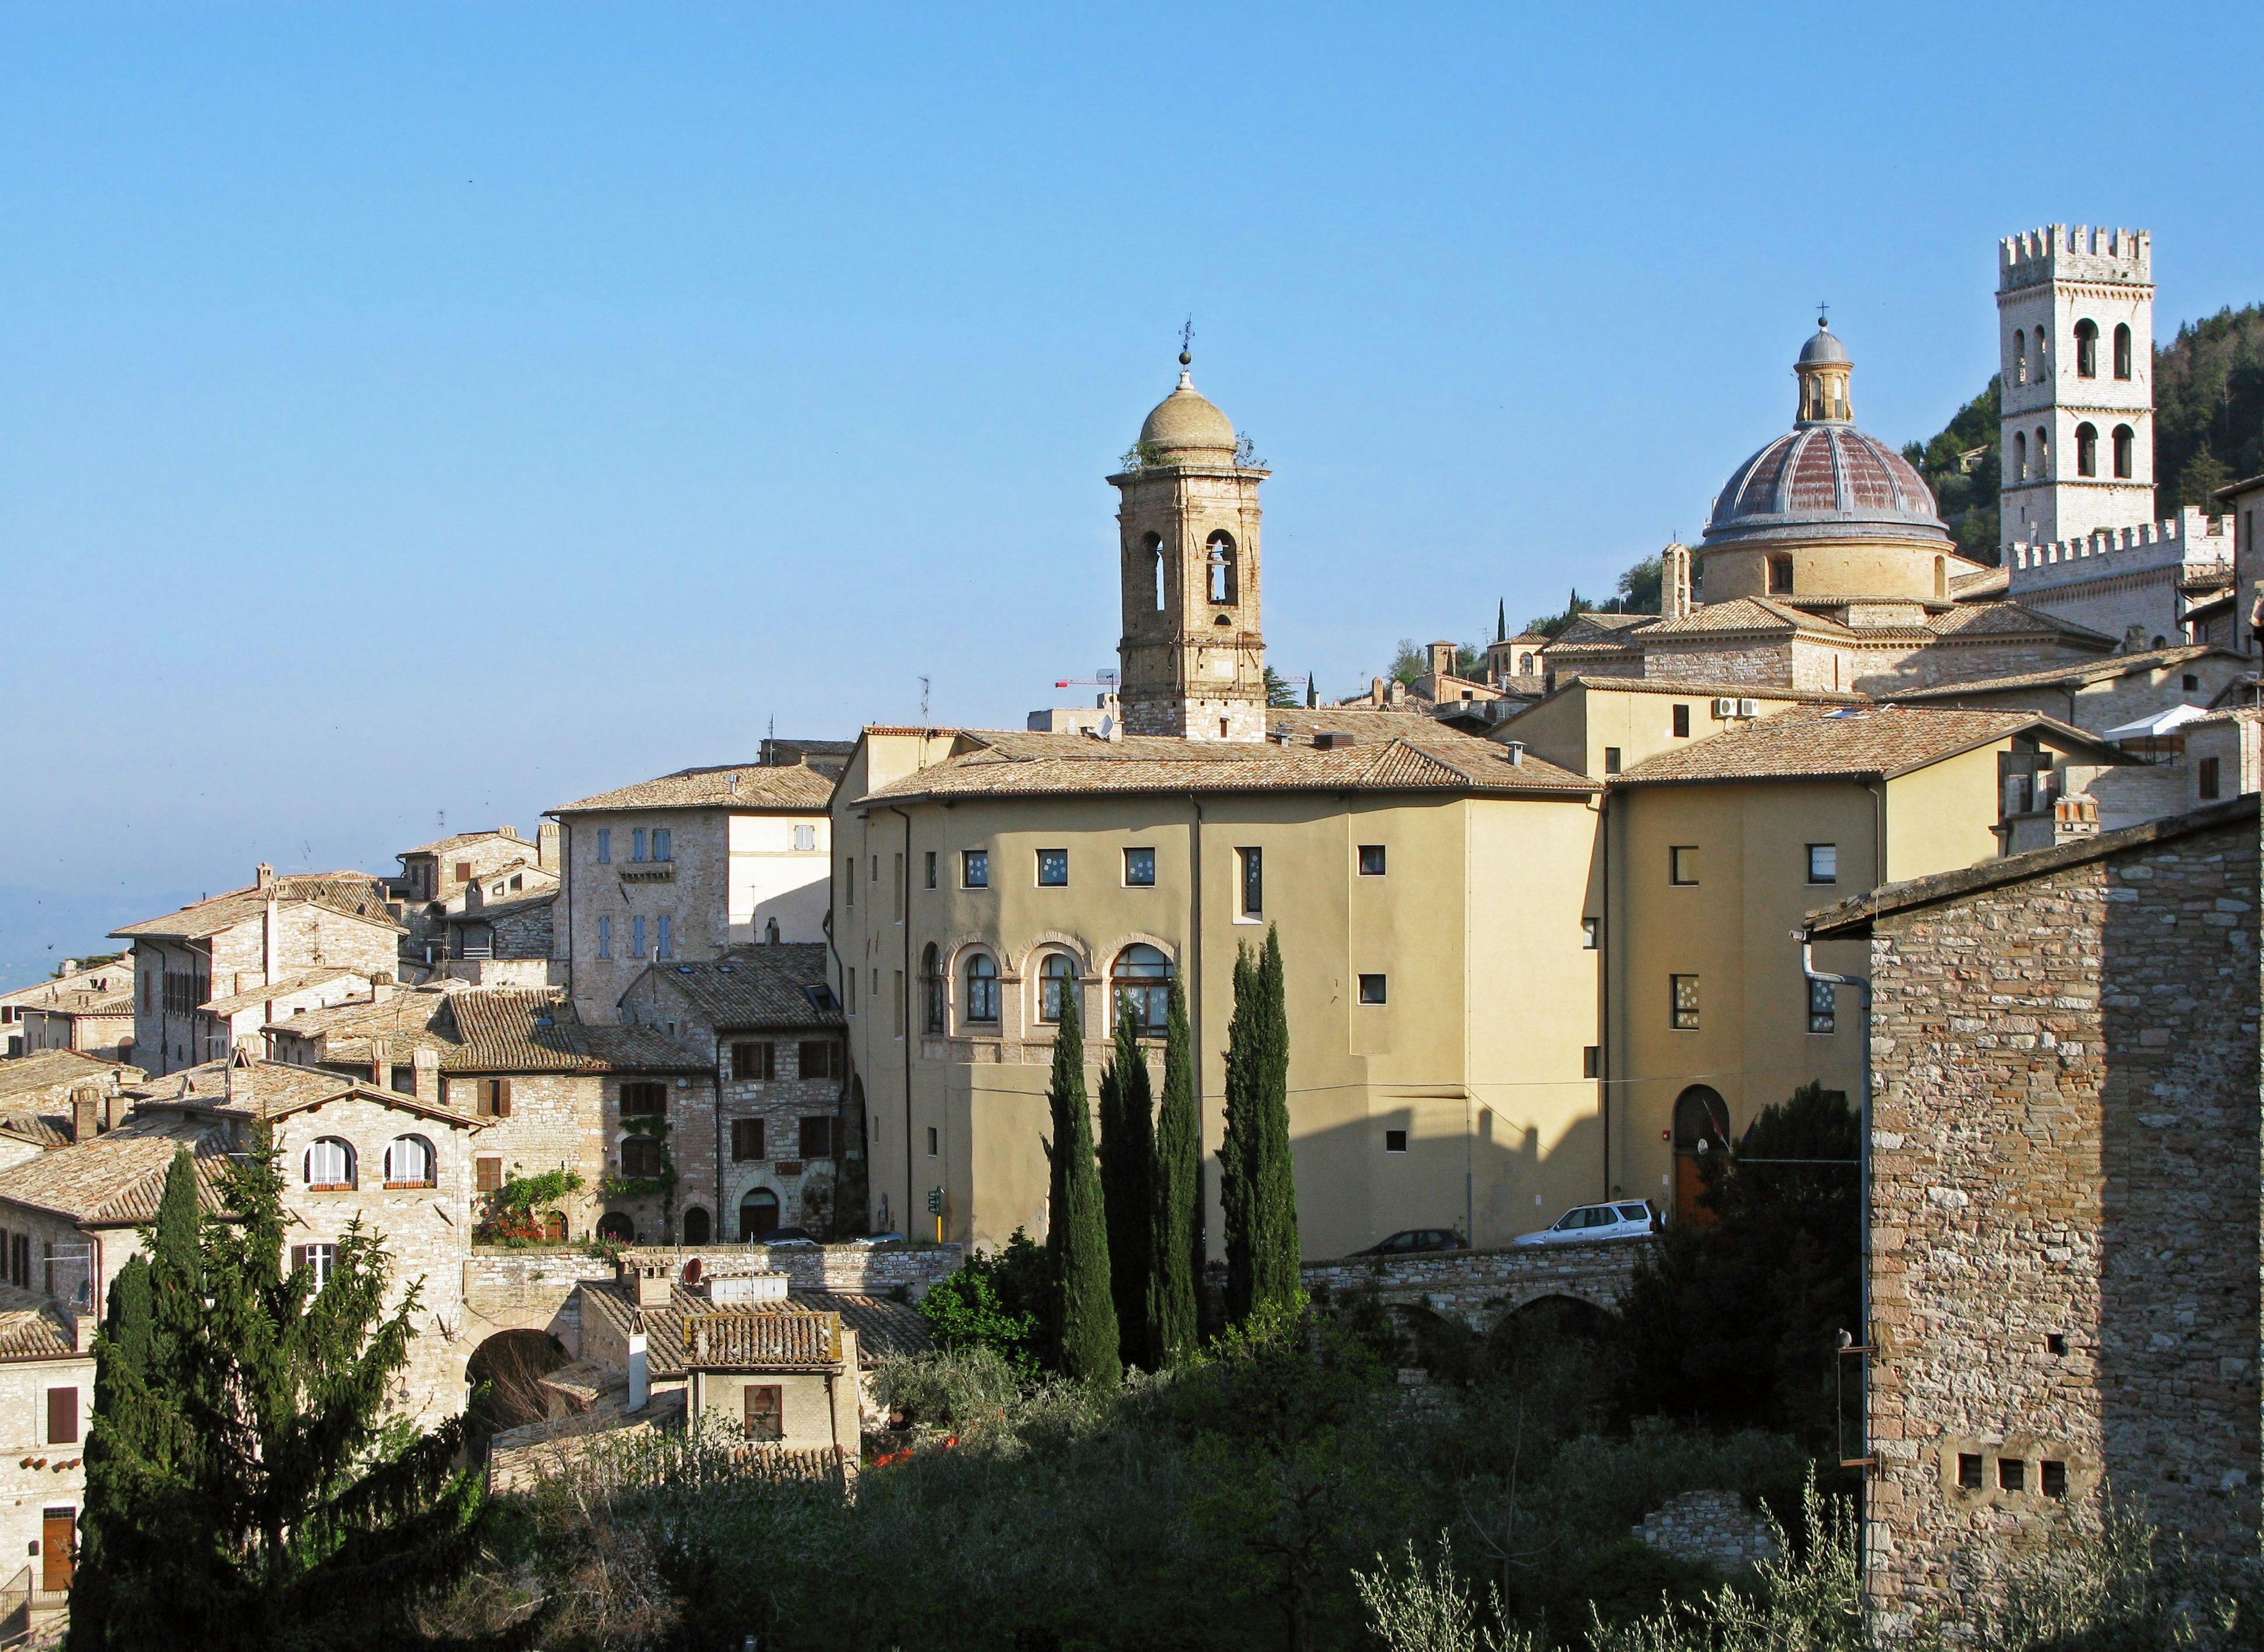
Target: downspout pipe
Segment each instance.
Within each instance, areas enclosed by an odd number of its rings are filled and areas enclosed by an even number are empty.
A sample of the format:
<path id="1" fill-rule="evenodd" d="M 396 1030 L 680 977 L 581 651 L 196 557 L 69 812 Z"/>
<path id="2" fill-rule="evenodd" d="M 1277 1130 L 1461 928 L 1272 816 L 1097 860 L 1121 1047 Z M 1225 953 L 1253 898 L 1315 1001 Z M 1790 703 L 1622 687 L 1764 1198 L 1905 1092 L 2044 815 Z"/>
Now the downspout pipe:
<path id="1" fill-rule="evenodd" d="M 889 810 L 903 822 L 903 849 L 898 902 L 902 935 L 903 980 L 907 992 L 917 997 L 918 991 L 912 976 L 911 946 L 911 817 L 900 807 L 891 806 Z M 907 1171 L 907 1201 L 904 1222 L 911 1221 L 913 1170 L 914 1128 L 911 1117 L 913 1017 L 910 1002 L 901 1006 L 905 1031 L 901 1040 Z M 909 1225 L 899 1224 L 898 1231 L 910 1235 Z M 949 1160 L 947 1156 L 943 1162 L 947 1173 Z"/>
<path id="2" fill-rule="evenodd" d="M 1208 1257 L 1207 1206 L 1201 1185 L 1208 1154 L 1201 1151 L 1204 1107 L 1205 1045 L 1202 1035 L 1202 960 L 1205 953 L 1202 924 L 1202 836 L 1205 817 L 1200 794 L 1191 792 L 1188 796 L 1194 819 L 1191 830 L 1190 928 L 1186 964 L 1191 1054 L 1195 1069 L 1198 1116 L 1198 1160 L 1197 1217 L 1206 1261 Z M 1197 1280 L 1198 1308 L 1201 1305 L 1201 1280 Z"/>
<path id="3" fill-rule="evenodd" d="M 1813 962 L 1811 932 L 1805 927 L 1792 932 L 1800 947 L 1803 974 L 1809 982 L 1854 989 L 1861 994 L 1862 1008 L 1859 1113 L 1860 1323 L 1862 1412 L 1859 1438 L 1859 1457 L 1868 1464 L 1874 1455 L 1869 1437 L 1869 1367 L 1873 1351 L 1871 1285 L 1873 1250 L 1872 1197 L 1873 1160 L 1872 986 L 1867 979 L 1817 970 Z"/>

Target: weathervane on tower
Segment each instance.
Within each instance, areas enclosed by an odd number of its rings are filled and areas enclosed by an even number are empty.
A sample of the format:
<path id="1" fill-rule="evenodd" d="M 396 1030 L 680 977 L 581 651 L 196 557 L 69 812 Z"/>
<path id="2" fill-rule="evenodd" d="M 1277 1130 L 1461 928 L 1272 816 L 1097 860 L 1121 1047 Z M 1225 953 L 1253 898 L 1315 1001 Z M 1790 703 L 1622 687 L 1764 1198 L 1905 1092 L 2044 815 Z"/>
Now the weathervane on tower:
<path id="1" fill-rule="evenodd" d="M 1191 350 L 1193 325 L 1191 313 L 1184 322 L 1182 330 L 1182 348 L 1179 359 L 1183 370 L 1191 367 L 1192 359 Z"/>

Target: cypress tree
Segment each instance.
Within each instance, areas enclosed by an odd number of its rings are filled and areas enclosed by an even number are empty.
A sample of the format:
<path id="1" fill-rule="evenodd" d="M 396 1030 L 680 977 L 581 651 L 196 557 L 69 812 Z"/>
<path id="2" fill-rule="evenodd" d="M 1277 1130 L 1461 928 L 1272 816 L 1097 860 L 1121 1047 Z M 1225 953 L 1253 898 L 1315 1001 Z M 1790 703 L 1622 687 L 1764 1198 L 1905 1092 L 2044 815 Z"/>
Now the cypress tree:
<path id="1" fill-rule="evenodd" d="M 1153 1268 L 1151 1244 L 1154 1166 L 1153 1092 L 1136 1018 L 1120 1004 L 1111 1061 L 1104 1069 L 1100 1085 L 1099 1177 L 1104 1202 L 1114 1305 L 1118 1324 L 1121 1355 L 1125 1365 L 1155 1370 L 1160 1363 L 1148 1306 Z"/>
<path id="2" fill-rule="evenodd" d="M 1053 1136 L 1049 1147 L 1052 1197 L 1048 1243 L 1053 1258 L 1055 1344 L 1059 1367 L 1071 1378 L 1114 1388 L 1121 1380 L 1119 1335 L 1111 1287 L 1107 1234 L 1085 1080 L 1079 992 L 1073 985 L 1063 990 L 1049 1096 Z"/>
<path id="3" fill-rule="evenodd" d="M 1262 953 L 1239 950 L 1233 979 L 1236 1005 L 1230 1026 L 1227 1057 L 1225 1133 L 1220 1154 L 1228 1272 L 1226 1308 L 1230 1322 L 1238 1325 L 1261 1308 L 1294 1304 L 1300 1290 L 1295 1194 L 1287 1107 L 1288 1047 L 1282 963 L 1276 931 L 1271 928 Z"/>
<path id="4" fill-rule="evenodd" d="M 1174 1364 L 1193 1352 L 1199 1341 L 1199 1286 L 1203 1264 L 1201 1188 L 1201 1122 L 1189 1018 L 1182 982 L 1175 976 L 1170 982 L 1163 1087 L 1157 1124 L 1152 1199 L 1151 1271 L 1147 1313 L 1155 1352 L 1164 1365 Z"/>

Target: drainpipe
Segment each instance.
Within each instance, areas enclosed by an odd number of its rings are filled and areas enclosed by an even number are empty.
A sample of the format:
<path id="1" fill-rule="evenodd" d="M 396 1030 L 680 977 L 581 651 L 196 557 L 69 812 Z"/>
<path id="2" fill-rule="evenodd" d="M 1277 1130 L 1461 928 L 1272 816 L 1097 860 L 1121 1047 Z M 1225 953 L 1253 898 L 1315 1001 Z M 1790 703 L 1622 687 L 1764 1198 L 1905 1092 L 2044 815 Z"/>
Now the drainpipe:
<path id="1" fill-rule="evenodd" d="M 1602 1150 L 1602 1197 L 1610 1198 L 1617 1192 L 1612 1178 L 1611 1141 L 1611 993 L 1610 950 L 1616 941 L 1611 917 L 1611 888 L 1613 873 L 1609 829 L 1611 794 L 1607 790 L 1597 799 L 1601 844 L 1602 896 L 1599 924 L 1599 1026 L 1598 1072 Z"/>
<path id="2" fill-rule="evenodd" d="M 1859 1433 L 1859 1459 L 1869 1473 L 1875 1468 L 1869 1435 L 1869 1368 L 1875 1348 L 1872 1323 L 1871 1282 L 1872 1245 L 1872 986 L 1867 979 L 1819 971 L 1814 967 L 1810 931 L 1805 927 L 1791 932 L 1800 946 L 1803 974 L 1808 981 L 1854 989 L 1861 995 L 1861 1067 L 1859 1090 L 1859 1207 L 1861 1271 L 1859 1320 L 1862 1410 Z"/>
<path id="3" fill-rule="evenodd" d="M 903 872 L 898 896 L 902 933 L 903 978 L 907 992 L 917 993 L 911 969 L 911 817 L 903 808 L 892 805 L 889 811 L 903 820 Z M 907 1193 L 906 1222 L 910 1220 L 913 1174 L 914 1128 L 911 1119 L 912 1057 L 911 1006 L 908 1002 L 901 1007 L 904 1016 L 902 1061 L 907 1166 Z M 947 1186 L 949 1158 L 942 1159 Z M 909 1235 L 909 1225 L 898 1228 Z M 943 1134 L 947 1138 L 947 1123 Z"/>
<path id="4" fill-rule="evenodd" d="M 1203 955 L 1201 842 L 1205 818 L 1200 795 L 1190 792 L 1189 800 L 1194 817 L 1191 829 L 1190 926 L 1186 967 L 1192 1059 L 1194 1064 L 1197 1091 L 1199 1156 L 1198 1160 L 1197 1214 L 1204 1257 L 1208 1263 L 1207 1208 L 1201 1184 L 1208 1155 L 1200 1151 L 1204 1105 L 1205 1047 L 1202 1035 L 1201 968 Z M 1201 1286 L 1197 1281 L 1199 1308 Z"/>

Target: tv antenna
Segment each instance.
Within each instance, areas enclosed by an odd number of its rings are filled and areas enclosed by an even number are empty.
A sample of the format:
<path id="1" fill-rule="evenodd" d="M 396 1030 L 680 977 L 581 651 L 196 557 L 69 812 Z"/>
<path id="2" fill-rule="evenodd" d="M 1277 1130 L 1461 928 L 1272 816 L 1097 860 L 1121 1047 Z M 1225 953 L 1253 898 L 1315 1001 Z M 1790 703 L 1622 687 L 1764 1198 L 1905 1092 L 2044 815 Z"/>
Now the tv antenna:
<path id="1" fill-rule="evenodd" d="M 923 675 L 918 679 L 921 685 L 920 715 L 923 727 L 926 725 L 930 714 L 930 692 L 931 680 L 928 676 Z"/>

